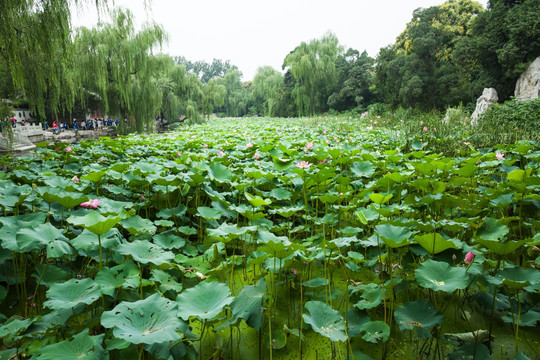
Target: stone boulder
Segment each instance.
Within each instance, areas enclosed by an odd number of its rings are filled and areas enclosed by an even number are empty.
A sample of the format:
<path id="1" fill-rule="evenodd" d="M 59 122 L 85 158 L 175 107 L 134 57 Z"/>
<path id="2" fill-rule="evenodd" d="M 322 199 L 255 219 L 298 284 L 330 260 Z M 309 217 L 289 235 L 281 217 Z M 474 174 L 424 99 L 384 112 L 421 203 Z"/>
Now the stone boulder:
<path id="1" fill-rule="evenodd" d="M 516 100 L 523 101 L 531 100 L 540 97 L 540 57 L 537 57 L 529 66 L 527 70 L 521 75 L 516 84 L 515 92 L 514 93 Z"/>
<path id="2" fill-rule="evenodd" d="M 476 104 L 476 108 L 471 117 L 471 124 L 476 126 L 479 116 L 485 112 L 489 107 L 491 105 L 498 102 L 498 98 L 497 91 L 493 88 L 484 88 L 482 95 L 478 98 Z"/>

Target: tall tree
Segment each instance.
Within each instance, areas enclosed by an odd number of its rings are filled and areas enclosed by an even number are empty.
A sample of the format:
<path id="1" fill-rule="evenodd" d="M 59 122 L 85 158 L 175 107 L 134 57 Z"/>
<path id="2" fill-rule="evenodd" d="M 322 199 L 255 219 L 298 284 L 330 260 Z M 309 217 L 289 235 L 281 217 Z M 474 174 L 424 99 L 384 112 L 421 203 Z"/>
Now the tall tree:
<path id="1" fill-rule="evenodd" d="M 75 44 L 77 56 L 77 77 L 82 98 L 88 92 L 97 94 L 100 98 L 102 110 L 106 113 L 113 114 L 123 117 L 134 116 L 137 131 L 152 131 L 151 122 L 161 107 L 161 99 L 163 95 L 163 90 L 154 77 L 154 71 L 151 54 L 154 47 L 160 45 L 165 38 L 164 32 L 160 26 L 153 24 L 148 25 L 139 32 L 135 33 L 132 14 L 128 11 L 114 10 L 113 15 L 113 22 L 109 24 L 98 23 L 98 27 L 92 29 L 82 28 L 78 29 L 75 39 Z"/>
<path id="2" fill-rule="evenodd" d="M 277 106 L 279 101 L 278 96 L 283 89 L 284 85 L 284 78 L 281 73 L 270 66 L 266 66 L 262 67 L 259 67 L 253 81 L 253 92 L 255 101 L 261 105 L 264 115 L 269 116 L 274 116 L 279 115 Z"/>
<path id="3" fill-rule="evenodd" d="M 225 98 L 227 91 L 224 85 L 221 85 L 218 80 L 219 79 L 214 78 L 204 85 L 202 91 L 202 95 L 201 104 L 202 112 L 204 117 L 209 118 L 210 114 L 213 112 L 215 107 L 223 106 Z"/>
<path id="4" fill-rule="evenodd" d="M 82 5 L 88 1 L 80 0 L 53 0 L 47 1 L 25 0 L 1 0 L 0 5 L 0 59 L 11 80 L 10 96 L 21 94 L 31 98 L 31 102 L 39 112 L 43 115 L 47 99 L 50 106 L 56 113 L 61 106 L 68 107 L 73 104 L 73 92 L 72 83 L 64 71 L 72 66 L 73 55 L 71 41 L 70 8 L 72 4 Z M 100 10 L 106 5 L 106 0 L 92 0 Z"/>
<path id="5" fill-rule="evenodd" d="M 336 62 L 337 82 L 335 89 L 328 99 L 328 104 L 330 108 L 341 111 L 361 106 L 365 106 L 369 104 L 373 96 L 370 90 L 374 60 L 368 56 L 366 50 L 361 54 L 355 49 L 350 48 L 344 55 L 339 56 Z"/>
<path id="6" fill-rule="evenodd" d="M 343 49 L 339 44 L 337 37 L 331 33 L 327 33 L 320 39 L 313 40 L 308 43 L 304 42 L 287 55 L 283 64 L 283 69 L 289 69 L 296 81 L 296 85 L 293 92 L 293 96 L 298 109 L 298 116 L 311 115 L 328 110 L 327 100 L 335 83 L 335 64 L 337 57 L 342 53 Z"/>

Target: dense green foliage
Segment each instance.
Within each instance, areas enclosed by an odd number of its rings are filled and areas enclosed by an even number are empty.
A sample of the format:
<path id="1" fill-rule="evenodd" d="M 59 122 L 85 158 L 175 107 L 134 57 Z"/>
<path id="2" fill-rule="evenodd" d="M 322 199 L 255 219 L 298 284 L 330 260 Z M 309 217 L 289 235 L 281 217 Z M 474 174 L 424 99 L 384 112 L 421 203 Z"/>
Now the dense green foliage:
<path id="1" fill-rule="evenodd" d="M 490 360 L 490 351 L 505 358 L 532 359 L 539 355 L 534 342 L 538 334 L 540 281 L 539 230 L 540 145 L 534 140 L 477 150 L 462 143 L 470 138 L 448 139 L 462 147 L 452 155 L 443 155 L 427 136 L 432 129 L 417 137 L 391 118 L 367 114 L 361 119 L 351 117 L 218 119 L 161 135 L 135 135 L 76 144 L 41 144 L 32 158 L 1 158 L 10 171 L 0 173 L 0 303 L 1 358 L 32 356 L 38 359 L 171 359 L 249 359 L 332 358 L 427 359 L 473 357 Z M 404 124 L 421 128 L 421 119 L 402 113 Z"/>

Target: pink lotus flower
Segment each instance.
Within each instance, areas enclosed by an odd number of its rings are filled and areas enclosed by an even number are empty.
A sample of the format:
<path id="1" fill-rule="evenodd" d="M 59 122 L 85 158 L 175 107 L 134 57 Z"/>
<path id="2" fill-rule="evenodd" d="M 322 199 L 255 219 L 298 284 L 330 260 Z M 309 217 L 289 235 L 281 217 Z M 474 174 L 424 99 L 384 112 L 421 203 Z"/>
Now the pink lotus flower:
<path id="1" fill-rule="evenodd" d="M 427 126 L 424 126 L 423 129 L 424 132 L 428 130 Z"/>
<path id="2" fill-rule="evenodd" d="M 257 153 L 256 152 L 253 156 L 253 158 L 258 159 L 260 159 L 260 155 Z"/>
<path id="3" fill-rule="evenodd" d="M 307 142 L 309 143 L 305 143 L 307 144 L 305 145 L 307 149 L 313 149 L 314 145 L 313 142 Z"/>
<path id="4" fill-rule="evenodd" d="M 495 155 L 498 160 L 505 160 L 504 154 L 505 156 L 505 154 L 500 153 L 496 153 L 496 155 Z"/>
<path id="5" fill-rule="evenodd" d="M 81 182 L 80 181 L 78 177 L 76 176 L 75 175 L 72 179 L 72 181 L 76 182 L 77 183 Z"/>
<path id="6" fill-rule="evenodd" d="M 252 143 L 247 143 L 246 146 L 246 148 L 250 148 L 254 146 L 253 145 Z"/>
<path id="7" fill-rule="evenodd" d="M 226 155 L 226 153 L 220 150 L 217 154 L 217 156 L 221 156 Z"/>
<path id="8" fill-rule="evenodd" d="M 100 157 L 99 160 L 99 162 L 103 162 L 103 157 Z"/>
<path id="9" fill-rule="evenodd" d="M 144 195 L 140 195 L 140 200 L 143 201 L 145 200 L 145 196 Z"/>
<path id="10" fill-rule="evenodd" d="M 466 264 L 470 264 L 474 261 L 475 255 L 473 251 L 470 251 L 470 252 L 466 254 L 464 261 Z"/>
<path id="11" fill-rule="evenodd" d="M 99 204 L 103 203 L 97 199 L 93 199 L 86 202 L 84 202 L 79 205 L 86 208 L 87 207 L 89 207 L 95 209 L 97 209 Z"/>
<path id="12" fill-rule="evenodd" d="M 206 148 L 208 148 L 208 144 L 205 143 L 203 146 Z"/>
<path id="13" fill-rule="evenodd" d="M 327 131 L 325 130 L 324 129 L 323 134 L 327 134 Z"/>
<path id="14" fill-rule="evenodd" d="M 304 169 L 307 168 L 311 167 L 313 164 L 306 161 L 302 161 L 294 165 L 296 166 L 296 167 Z"/>
<path id="15" fill-rule="evenodd" d="M 295 269 L 293 269 L 293 274 L 296 275 L 297 274 L 297 270 Z"/>
<path id="16" fill-rule="evenodd" d="M 181 157 L 181 153 L 179 152 L 177 152 L 177 156 L 180 157 Z"/>
<path id="17" fill-rule="evenodd" d="M 72 152 L 73 149 L 70 147 L 66 147 L 65 150 L 67 152 Z"/>

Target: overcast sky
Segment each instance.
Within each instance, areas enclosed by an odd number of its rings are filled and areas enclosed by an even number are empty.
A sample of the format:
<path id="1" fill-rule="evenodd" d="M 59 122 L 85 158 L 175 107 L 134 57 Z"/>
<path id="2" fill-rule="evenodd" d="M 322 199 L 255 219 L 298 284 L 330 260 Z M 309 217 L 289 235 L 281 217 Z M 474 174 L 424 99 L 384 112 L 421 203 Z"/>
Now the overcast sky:
<path id="1" fill-rule="evenodd" d="M 114 0 L 115 7 L 129 8 L 134 15 L 137 27 L 151 19 L 162 26 L 168 34 L 168 43 L 164 45 L 162 51 L 172 56 L 181 55 L 192 61 L 201 60 L 211 62 L 213 58 L 229 60 L 243 72 L 243 80 L 252 80 L 258 67 L 268 65 L 280 71 L 284 59 L 288 53 L 301 43 L 322 37 L 327 31 L 333 31 L 345 49 L 350 47 L 362 51 L 366 50 L 370 56 L 375 57 L 380 48 L 393 43 L 411 19 L 413 10 L 442 4 L 445 0 L 332 0 L 271 0 L 152 0 L 150 8 L 146 9 L 142 0 Z M 72 19 L 75 26 L 93 27 L 99 21 L 96 11 L 91 7 L 83 10 L 73 12 Z M 487 0 L 480 0 L 481 4 L 486 8 Z"/>

